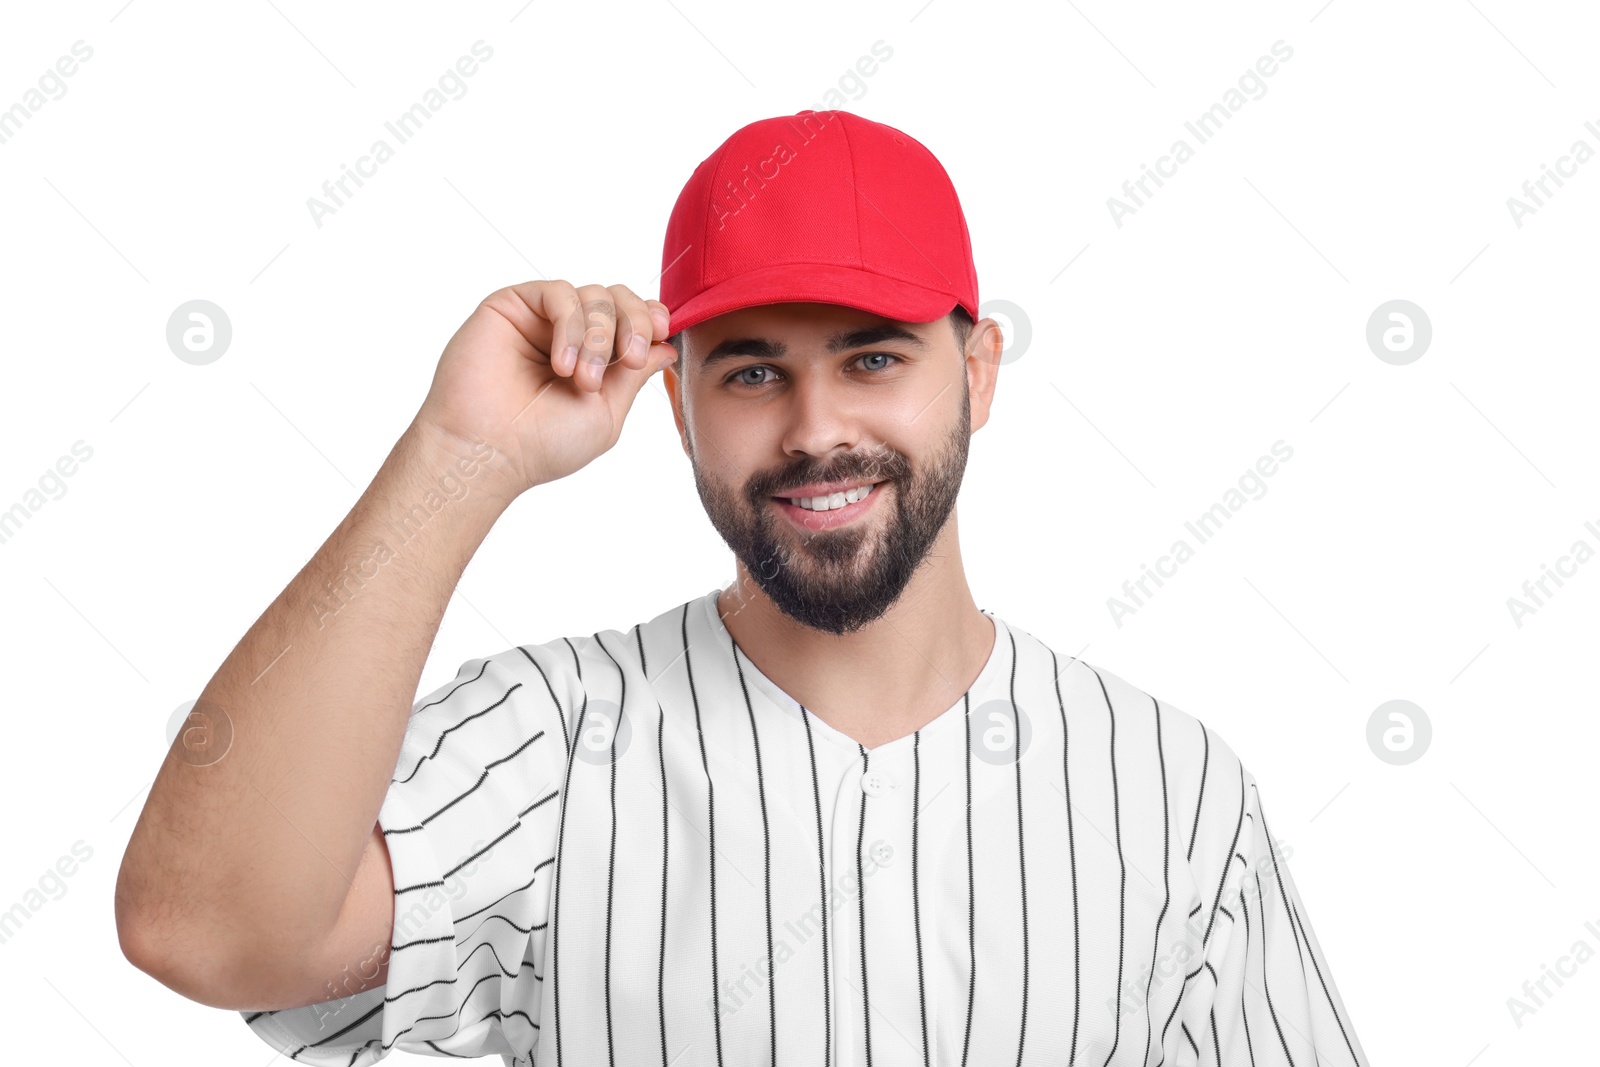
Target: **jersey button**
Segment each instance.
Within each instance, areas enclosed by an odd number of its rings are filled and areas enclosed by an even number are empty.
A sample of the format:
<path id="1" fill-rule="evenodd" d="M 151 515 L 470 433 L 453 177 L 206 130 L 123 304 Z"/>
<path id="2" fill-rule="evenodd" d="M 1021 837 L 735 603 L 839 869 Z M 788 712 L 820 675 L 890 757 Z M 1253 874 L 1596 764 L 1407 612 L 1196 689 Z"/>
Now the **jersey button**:
<path id="1" fill-rule="evenodd" d="M 861 777 L 861 788 L 868 797 L 880 797 L 886 794 L 892 787 L 886 777 L 879 772 L 867 771 Z"/>
<path id="2" fill-rule="evenodd" d="M 894 852 L 893 848 L 886 842 L 881 840 L 874 843 L 869 851 L 870 858 L 880 867 L 887 867 L 892 863 Z"/>

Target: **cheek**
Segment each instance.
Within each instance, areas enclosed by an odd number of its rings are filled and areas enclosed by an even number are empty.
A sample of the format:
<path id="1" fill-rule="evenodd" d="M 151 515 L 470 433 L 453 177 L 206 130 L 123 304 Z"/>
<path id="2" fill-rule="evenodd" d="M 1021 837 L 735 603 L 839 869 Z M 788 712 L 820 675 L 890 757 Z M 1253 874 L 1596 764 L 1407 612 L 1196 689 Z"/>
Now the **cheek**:
<path id="1" fill-rule="evenodd" d="M 757 457 L 770 454 L 768 431 L 761 414 L 735 405 L 719 404 L 718 398 L 703 396 L 685 406 L 686 428 L 693 440 L 699 461 L 717 472 L 719 478 L 729 481 L 737 477 L 741 485 L 757 464 Z"/>

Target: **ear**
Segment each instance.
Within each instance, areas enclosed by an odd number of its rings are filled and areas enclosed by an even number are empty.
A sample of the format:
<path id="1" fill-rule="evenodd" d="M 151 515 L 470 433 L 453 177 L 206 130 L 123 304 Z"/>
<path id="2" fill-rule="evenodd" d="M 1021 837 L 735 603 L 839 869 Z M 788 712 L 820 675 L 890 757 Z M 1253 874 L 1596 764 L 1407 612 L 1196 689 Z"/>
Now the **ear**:
<path id="1" fill-rule="evenodd" d="M 661 371 L 680 438 L 680 444 L 686 456 L 690 455 L 687 439 L 681 400 L 681 382 L 673 364 L 667 364 Z"/>
<path id="2" fill-rule="evenodd" d="M 992 318 L 985 318 L 975 324 L 970 331 L 965 351 L 965 370 L 967 374 L 971 409 L 971 429 L 974 433 L 987 422 L 1004 347 L 1004 336 L 998 323 Z"/>

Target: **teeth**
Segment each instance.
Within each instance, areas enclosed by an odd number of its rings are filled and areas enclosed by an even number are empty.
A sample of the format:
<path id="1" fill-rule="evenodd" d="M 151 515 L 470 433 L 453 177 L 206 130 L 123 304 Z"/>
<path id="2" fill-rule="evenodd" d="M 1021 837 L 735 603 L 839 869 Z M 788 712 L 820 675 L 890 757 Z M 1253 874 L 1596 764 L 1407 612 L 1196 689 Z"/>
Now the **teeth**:
<path id="1" fill-rule="evenodd" d="M 868 485 L 830 495 L 805 498 L 790 498 L 789 502 L 794 505 L 809 510 L 821 511 L 834 510 L 863 499 L 872 490 L 873 486 Z"/>

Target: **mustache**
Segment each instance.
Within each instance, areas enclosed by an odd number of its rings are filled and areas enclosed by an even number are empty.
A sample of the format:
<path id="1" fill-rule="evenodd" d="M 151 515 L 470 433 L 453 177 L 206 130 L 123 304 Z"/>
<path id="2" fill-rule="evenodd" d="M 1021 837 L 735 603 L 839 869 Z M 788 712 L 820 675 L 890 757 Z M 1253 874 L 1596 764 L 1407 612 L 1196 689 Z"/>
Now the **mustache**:
<path id="1" fill-rule="evenodd" d="M 819 482 L 837 482 L 899 481 L 907 474 L 907 462 L 897 453 L 890 457 L 881 459 L 876 458 L 866 465 L 851 464 L 829 468 L 798 468 L 778 474 L 754 477 L 749 484 L 748 495 L 753 502 L 760 502 L 782 493 L 791 487 Z"/>

